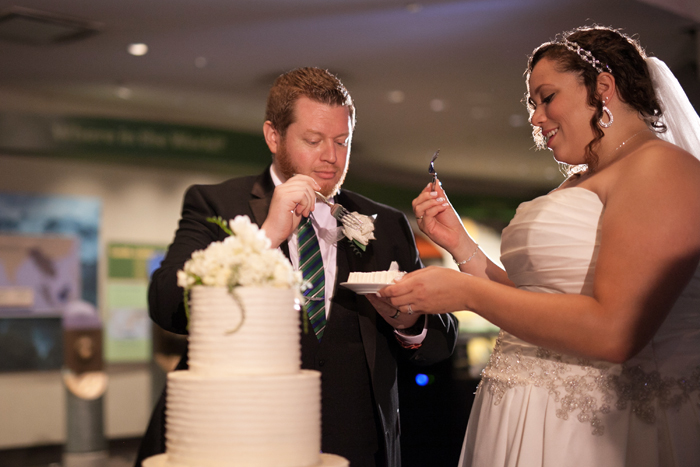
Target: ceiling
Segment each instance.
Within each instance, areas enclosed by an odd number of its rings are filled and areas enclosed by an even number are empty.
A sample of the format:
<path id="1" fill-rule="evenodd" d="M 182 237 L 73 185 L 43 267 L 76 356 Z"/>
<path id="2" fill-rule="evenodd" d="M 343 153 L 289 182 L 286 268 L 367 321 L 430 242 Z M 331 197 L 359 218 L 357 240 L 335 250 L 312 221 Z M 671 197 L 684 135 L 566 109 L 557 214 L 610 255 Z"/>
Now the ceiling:
<path id="1" fill-rule="evenodd" d="M 197 125 L 261 133 L 266 94 L 276 75 L 299 66 L 319 66 L 337 73 L 353 95 L 359 112 L 350 171 L 357 177 L 421 187 L 428 181 L 427 165 L 434 150 L 442 149 L 435 167 L 443 180 L 454 191 L 518 195 L 549 189 L 562 180 L 550 153 L 534 150 L 526 111 L 521 101 L 525 88 L 522 76 L 528 53 L 563 30 L 593 23 L 623 28 L 627 33 L 638 34 L 648 53 L 664 59 L 675 72 L 696 106 L 700 109 L 700 3 L 695 0 L 461 0 L 427 0 L 416 3 L 394 0 L 95 0 L 0 0 L 0 10 L 21 6 L 99 23 L 97 34 L 52 45 L 30 45 L 0 40 L 0 111 L 124 118 Z M 149 52 L 141 57 L 126 52 L 130 43 L 147 43 Z"/>

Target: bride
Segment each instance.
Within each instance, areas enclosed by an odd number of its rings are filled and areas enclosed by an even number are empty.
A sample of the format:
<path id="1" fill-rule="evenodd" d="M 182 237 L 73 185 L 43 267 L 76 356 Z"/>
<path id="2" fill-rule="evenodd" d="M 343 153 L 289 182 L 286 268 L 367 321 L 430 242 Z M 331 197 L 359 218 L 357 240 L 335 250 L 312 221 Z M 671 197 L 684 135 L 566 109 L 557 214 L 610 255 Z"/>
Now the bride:
<path id="1" fill-rule="evenodd" d="M 412 203 L 421 230 L 451 254 L 461 270 L 431 267 L 411 273 L 370 300 L 410 313 L 444 313 L 464 309 L 473 310 L 502 329 L 476 395 L 462 451 L 460 466 L 700 466 L 700 185 L 700 120 L 665 63 L 646 56 L 638 42 L 610 28 L 592 27 L 570 31 L 534 50 L 527 67 L 527 100 L 535 143 L 552 151 L 556 160 L 567 166 L 569 177 L 552 193 L 522 204 L 502 236 L 502 270 L 489 260 L 469 236 L 440 186 L 432 192 L 429 184 Z"/>

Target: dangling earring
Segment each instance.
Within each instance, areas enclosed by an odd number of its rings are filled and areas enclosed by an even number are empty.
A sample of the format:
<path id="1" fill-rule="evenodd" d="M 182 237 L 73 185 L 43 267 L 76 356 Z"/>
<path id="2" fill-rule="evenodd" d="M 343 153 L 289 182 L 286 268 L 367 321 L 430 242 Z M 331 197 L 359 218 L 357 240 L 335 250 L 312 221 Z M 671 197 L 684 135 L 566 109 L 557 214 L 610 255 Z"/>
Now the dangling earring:
<path id="1" fill-rule="evenodd" d="M 609 120 L 606 124 L 603 120 L 602 117 L 599 120 L 599 125 L 603 128 L 608 128 L 612 125 L 614 120 L 613 115 L 609 108 L 604 103 L 602 109 L 603 112 L 608 115 Z M 607 102 L 607 99 L 604 101 Z"/>

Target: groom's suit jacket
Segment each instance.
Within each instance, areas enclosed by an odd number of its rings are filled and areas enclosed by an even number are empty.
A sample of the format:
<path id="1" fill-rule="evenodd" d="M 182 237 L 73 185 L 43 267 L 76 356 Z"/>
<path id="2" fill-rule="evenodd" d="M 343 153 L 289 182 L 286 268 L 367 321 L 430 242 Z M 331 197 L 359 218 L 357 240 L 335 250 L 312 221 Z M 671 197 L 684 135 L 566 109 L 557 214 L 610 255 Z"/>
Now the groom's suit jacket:
<path id="1" fill-rule="evenodd" d="M 338 241 L 336 283 L 333 290 L 327 283 L 327 293 L 334 290 L 327 327 L 320 344 L 312 332 L 302 333 L 302 367 L 322 371 L 322 451 L 348 456 L 353 467 L 374 464 L 367 459 L 376 458 L 376 466 L 400 467 L 400 460 L 397 373 L 397 358 L 408 358 L 418 364 L 430 364 L 449 357 L 454 347 L 457 335 L 455 318 L 450 315 L 430 315 L 427 319 L 428 332 L 419 349 L 412 350 L 404 349 L 397 340 L 393 329 L 376 311 L 367 299 L 339 285 L 347 280 L 349 272 L 387 270 L 392 261 L 397 261 L 402 271 L 411 271 L 421 267 L 412 231 L 402 212 L 343 189 L 336 200 L 351 211 L 377 216 L 375 222 L 375 240 L 371 240 L 365 252 L 357 250 L 345 239 Z M 227 220 L 239 215 L 247 215 L 260 227 L 266 218 L 274 189 L 268 169 L 260 175 L 232 179 L 217 185 L 196 185 L 189 188 L 185 196 L 181 219 L 175 237 L 161 266 L 153 275 L 149 291 L 149 313 L 155 322 L 168 331 L 185 334 L 187 323 L 182 298 L 182 290 L 176 285 L 176 273 L 190 257 L 193 251 L 205 248 L 210 242 L 223 240 L 227 235 L 217 226 L 206 221 L 206 217 L 219 216 Z M 163 403 L 162 399 L 156 409 L 142 444 L 137 465 L 143 457 L 164 451 L 164 430 Z M 287 241 L 280 248 L 289 256 Z M 186 356 L 177 368 L 186 368 Z"/>

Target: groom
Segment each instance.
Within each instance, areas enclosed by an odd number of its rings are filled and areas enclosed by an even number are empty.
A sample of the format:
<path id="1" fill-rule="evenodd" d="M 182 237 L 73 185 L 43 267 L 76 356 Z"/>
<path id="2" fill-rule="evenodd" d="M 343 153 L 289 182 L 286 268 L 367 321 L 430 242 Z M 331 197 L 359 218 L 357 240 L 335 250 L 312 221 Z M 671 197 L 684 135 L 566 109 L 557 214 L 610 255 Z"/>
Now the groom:
<path id="1" fill-rule="evenodd" d="M 232 179 L 217 185 L 190 187 L 185 195 L 181 219 L 175 237 L 161 266 L 153 275 L 149 291 L 149 308 L 152 319 L 164 329 L 185 335 L 187 323 L 182 301 L 182 290 L 176 285 L 176 273 L 193 252 L 225 238 L 225 233 L 205 218 L 220 216 L 227 220 L 244 214 L 264 229 L 273 246 L 281 248 L 295 267 L 299 267 L 298 238 L 301 222 L 309 218 L 319 242 L 325 277 L 325 295 L 320 299 L 325 317 L 325 327 L 317 337 L 317 317 L 302 335 L 302 368 L 322 372 L 322 451 L 349 458 L 352 467 L 400 467 L 399 425 L 397 379 L 397 358 L 407 358 L 418 364 L 429 364 L 448 358 L 454 347 L 457 333 L 455 318 L 450 315 L 408 315 L 381 303 L 377 310 L 365 298 L 337 284 L 347 281 L 350 271 L 368 272 L 388 269 L 392 261 L 396 261 L 403 272 L 422 268 L 410 226 L 401 212 L 340 188 L 347 172 L 355 120 L 355 109 L 351 97 L 339 79 L 327 71 L 315 68 L 300 68 L 280 76 L 270 90 L 263 129 L 266 142 L 273 156 L 273 163 L 259 175 Z M 316 201 L 316 190 L 352 211 L 376 216 L 374 237 L 363 252 L 345 238 L 337 239 L 337 222 L 327 205 Z M 136 465 L 144 458 L 164 451 L 164 400 L 161 396 L 141 445 Z M 186 354 L 177 369 L 186 368 Z"/>

